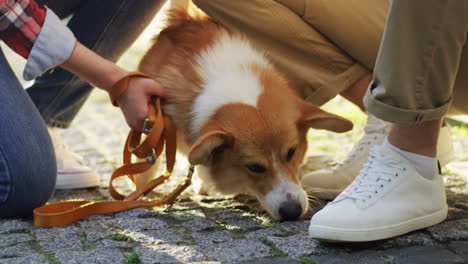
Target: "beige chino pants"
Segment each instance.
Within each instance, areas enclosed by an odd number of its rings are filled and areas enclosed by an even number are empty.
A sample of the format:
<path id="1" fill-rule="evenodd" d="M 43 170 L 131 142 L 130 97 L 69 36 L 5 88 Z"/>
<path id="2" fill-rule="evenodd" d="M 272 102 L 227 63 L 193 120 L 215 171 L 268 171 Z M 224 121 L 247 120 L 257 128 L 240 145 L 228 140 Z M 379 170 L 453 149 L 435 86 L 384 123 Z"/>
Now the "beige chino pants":
<path id="1" fill-rule="evenodd" d="M 278 68 L 287 75 L 301 97 L 313 103 L 320 105 L 347 89 L 355 82 L 373 71 L 379 48 L 390 4 L 389 0 L 223 0 L 192 0 L 196 5 L 217 21 L 232 30 L 242 32 L 260 49 L 266 52 Z M 459 73 L 456 77 L 452 96 L 433 95 L 441 98 L 435 103 L 417 105 L 416 111 L 429 112 L 447 103 L 447 98 L 453 98 L 453 110 L 468 112 L 468 79 L 468 75 L 461 72 L 468 72 L 468 52 L 462 52 Z M 375 96 L 373 91 L 366 101 L 369 107 L 378 114 L 380 118 L 406 123 L 426 120 L 428 116 L 398 120 L 399 114 L 383 114 L 387 106 L 396 108 L 401 107 L 392 100 L 385 101 L 381 96 L 387 97 L 389 93 L 379 93 Z M 416 46 L 413 50 L 400 51 L 404 47 L 400 47 L 393 56 L 412 56 L 411 60 L 417 61 L 421 60 Z M 405 85 L 394 93 L 408 97 L 415 97 L 415 92 L 409 88 L 412 85 Z M 399 78 L 400 83 L 414 83 L 415 76 L 407 74 Z M 431 6 L 426 0 L 406 0 L 406 2 L 419 2 L 419 8 Z M 412 31 L 401 25 L 395 32 L 403 31 L 410 35 Z M 423 96 L 424 100 L 433 100 L 431 96 Z M 451 0 L 447 2 L 465 2 L 465 0 Z M 445 88 L 448 95 L 452 89 Z M 388 91 L 391 86 L 385 86 Z"/>
<path id="2" fill-rule="evenodd" d="M 348 88 L 371 71 L 375 62 L 388 8 L 388 0 L 276 0 L 194 0 L 193 2 L 215 20 L 232 30 L 242 32 L 261 50 L 267 53 L 280 71 L 284 72 L 291 81 L 301 97 L 313 103 L 320 105 L 331 99 Z"/>
<path id="3" fill-rule="evenodd" d="M 440 119 L 447 113 L 453 100 L 453 110 L 466 110 L 468 105 L 467 96 L 467 79 L 468 72 L 466 39 L 468 28 L 468 0 L 393 0 L 390 10 L 384 36 L 378 56 L 374 74 L 374 82 L 367 91 L 364 101 L 367 110 L 379 118 L 399 124 L 415 124 L 426 121 Z"/>

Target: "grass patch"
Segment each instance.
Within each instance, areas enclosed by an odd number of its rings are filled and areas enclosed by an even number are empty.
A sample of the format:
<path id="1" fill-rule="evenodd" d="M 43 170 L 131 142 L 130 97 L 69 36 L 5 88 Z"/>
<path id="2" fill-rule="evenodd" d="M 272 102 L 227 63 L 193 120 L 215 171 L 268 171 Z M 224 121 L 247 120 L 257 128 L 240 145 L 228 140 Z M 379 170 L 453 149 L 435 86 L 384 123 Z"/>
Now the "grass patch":
<path id="1" fill-rule="evenodd" d="M 257 239 L 264 244 L 269 247 L 270 247 L 270 251 L 269 252 L 272 256 L 277 257 L 283 257 L 287 255 L 282 251 L 276 247 L 264 237 L 258 237 Z"/>
<path id="2" fill-rule="evenodd" d="M 125 264 L 138 264 L 142 263 L 139 255 L 138 254 L 133 252 L 127 259 L 125 262 Z"/>
<path id="3" fill-rule="evenodd" d="M 302 264 L 315 264 L 315 262 L 314 261 L 307 257 L 303 257 L 297 260 Z"/>
<path id="4" fill-rule="evenodd" d="M 56 258 L 54 253 L 46 251 L 43 249 L 42 248 L 37 240 L 32 240 L 34 241 L 28 241 L 27 244 L 34 250 L 45 257 L 49 264 L 61 264 L 61 262 Z"/>
<path id="5" fill-rule="evenodd" d="M 118 241 L 134 241 L 134 239 L 131 235 L 120 232 L 115 232 L 111 237 L 111 239 Z"/>
<path id="6" fill-rule="evenodd" d="M 272 221 L 272 220 L 268 215 L 264 214 L 262 215 L 258 215 L 255 217 L 260 223 L 266 227 L 273 227 L 277 224 L 276 223 Z"/>
<path id="7" fill-rule="evenodd" d="M 78 236 L 78 240 L 80 241 L 83 248 L 83 250 L 87 251 L 88 250 L 92 250 L 96 248 L 97 246 L 97 244 L 88 241 L 85 234 L 79 234 Z"/>
<path id="8" fill-rule="evenodd" d="M 291 231 L 287 231 L 283 234 L 285 234 L 285 236 L 289 236 L 294 235 L 300 233 L 301 233 L 301 231 L 297 231 L 296 229 L 296 231 L 290 230 Z"/>
<path id="9" fill-rule="evenodd" d="M 222 227 L 230 231 L 231 233 L 235 234 L 239 234 L 242 232 L 236 228 L 235 227 L 224 222 L 220 220 L 215 220 L 216 223 Z"/>

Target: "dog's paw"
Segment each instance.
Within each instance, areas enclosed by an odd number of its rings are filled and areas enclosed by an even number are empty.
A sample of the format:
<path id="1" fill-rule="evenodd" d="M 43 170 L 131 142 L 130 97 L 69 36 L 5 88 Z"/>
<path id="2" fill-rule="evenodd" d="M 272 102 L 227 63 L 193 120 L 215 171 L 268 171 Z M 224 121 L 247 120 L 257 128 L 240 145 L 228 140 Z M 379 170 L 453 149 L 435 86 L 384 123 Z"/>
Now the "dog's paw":
<path id="1" fill-rule="evenodd" d="M 206 178 L 209 177 L 209 169 L 201 165 L 195 166 L 195 170 L 192 179 L 192 183 L 193 189 L 196 194 L 203 195 L 208 195 L 209 193 L 208 182 L 210 181 Z"/>

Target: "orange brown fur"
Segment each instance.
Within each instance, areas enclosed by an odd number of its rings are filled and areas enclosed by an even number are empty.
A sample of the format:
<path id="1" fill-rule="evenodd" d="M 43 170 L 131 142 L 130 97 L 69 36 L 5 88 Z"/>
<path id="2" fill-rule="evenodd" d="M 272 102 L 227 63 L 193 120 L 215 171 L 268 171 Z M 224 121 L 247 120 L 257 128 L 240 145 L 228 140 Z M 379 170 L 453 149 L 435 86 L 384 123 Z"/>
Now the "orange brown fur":
<path id="1" fill-rule="evenodd" d="M 190 15 L 185 11 L 177 10 L 170 13 L 168 21 L 169 27 L 162 31 L 140 63 L 140 70 L 153 77 L 165 87 L 171 99 L 164 106 L 164 110 L 174 121 L 178 129 L 180 151 L 186 154 L 192 164 L 197 165 L 206 172 L 203 178 L 203 190 L 212 190 L 228 194 L 241 193 L 248 193 L 256 196 L 273 217 L 279 218 L 278 205 L 288 199 L 287 192 L 301 202 L 303 215 L 307 206 L 305 192 L 299 187 L 298 170 L 306 152 L 307 144 L 306 134 L 309 128 L 327 129 L 338 132 L 349 130 L 352 126 L 349 121 L 322 111 L 317 107 L 309 104 L 299 98 L 292 89 L 285 77 L 269 65 L 251 64 L 247 69 L 258 80 L 262 90 L 258 97 L 256 106 L 235 102 L 224 104 L 217 109 L 195 134 L 192 130 L 194 100 L 201 92 L 203 85 L 207 80 L 203 79 L 197 59 L 201 52 L 213 46 L 221 34 L 232 34 L 202 14 Z M 261 165 L 266 171 L 259 173 L 247 169 L 252 164 Z M 296 150 L 290 161 L 286 158 L 291 148 Z M 286 189 L 285 193 L 281 193 L 281 188 Z"/>

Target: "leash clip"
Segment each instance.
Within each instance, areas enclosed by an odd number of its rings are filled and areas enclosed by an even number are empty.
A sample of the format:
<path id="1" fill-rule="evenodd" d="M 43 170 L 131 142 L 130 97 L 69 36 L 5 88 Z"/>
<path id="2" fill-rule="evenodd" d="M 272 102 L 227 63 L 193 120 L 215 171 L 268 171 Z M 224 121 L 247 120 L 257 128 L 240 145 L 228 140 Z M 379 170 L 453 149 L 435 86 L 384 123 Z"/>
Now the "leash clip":
<path id="1" fill-rule="evenodd" d="M 156 157 L 156 153 L 154 149 L 152 149 L 150 154 L 148 154 L 145 158 L 145 160 L 147 164 L 151 164 L 151 165 L 155 164 L 157 158 Z"/>
<path id="2" fill-rule="evenodd" d="M 150 133 L 152 128 L 154 124 L 155 123 L 151 121 L 147 118 L 146 118 L 143 125 L 143 133 L 148 134 Z"/>

